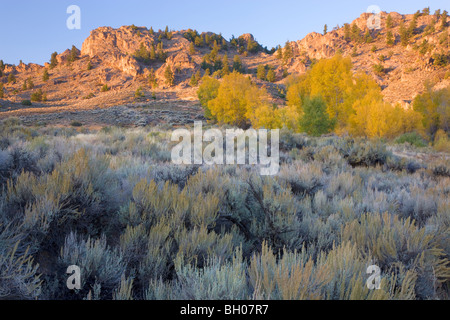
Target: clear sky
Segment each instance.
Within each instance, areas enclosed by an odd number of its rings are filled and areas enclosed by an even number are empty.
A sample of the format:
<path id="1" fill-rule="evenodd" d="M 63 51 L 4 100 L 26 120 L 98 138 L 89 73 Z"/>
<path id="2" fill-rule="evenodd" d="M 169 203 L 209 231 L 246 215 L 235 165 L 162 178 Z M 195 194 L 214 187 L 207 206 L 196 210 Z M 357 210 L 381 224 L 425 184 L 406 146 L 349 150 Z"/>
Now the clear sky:
<path id="1" fill-rule="evenodd" d="M 119 27 L 123 25 L 152 26 L 156 31 L 168 25 L 170 29 L 176 30 L 192 28 L 200 32 L 209 31 L 220 33 L 228 40 L 233 35 L 238 36 L 244 33 L 251 33 L 264 46 L 270 48 L 288 41 L 299 40 L 311 31 L 322 32 L 325 23 L 330 30 L 335 26 L 354 20 L 371 5 L 378 5 L 382 11 L 396 11 L 400 13 L 412 13 L 429 6 L 432 14 L 437 9 L 450 11 L 450 0 L 401 0 L 352 0 L 333 1 L 273 0 L 229 0 L 225 1 L 203 0 L 109 0 L 2 0 L 0 4 L 0 58 L 6 63 L 18 64 L 20 60 L 42 64 L 49 60 L 51 53 L 55 51 L 59 53 L 75 44 L 79 49 L 92 29 L 102 26 Z M 67 7 L 73 4 L 81 8 L 81 30 L 70 30 L 66 27 Z"/>

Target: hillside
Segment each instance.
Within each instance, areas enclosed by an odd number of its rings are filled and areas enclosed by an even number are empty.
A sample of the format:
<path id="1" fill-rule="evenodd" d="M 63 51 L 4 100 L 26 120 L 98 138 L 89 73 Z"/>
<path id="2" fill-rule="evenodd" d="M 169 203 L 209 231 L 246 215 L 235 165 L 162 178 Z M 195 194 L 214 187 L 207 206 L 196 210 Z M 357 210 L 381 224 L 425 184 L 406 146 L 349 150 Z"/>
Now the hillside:
<path id="1" fill-rule="evenodd" d="M 116 29 L 104 27 L 93 30 L 82 46 L 81 50 L 75 48 L 56 55 L 57 65 L 53 69 L 48 62 L 44 66 L 33 64 L 5 65 L 1 81 L 4 85 L 4 99 L 0 101 L 0 117 L 69 111 L 74 112 L 140 103 L 169 104 L 172 109 L 186 104 L 195 105 L 197 100 L 195 87 L 189 85 L 192 75 L 203 76 L 207 67 L 213 70 L 223 66 L 223 56 L 228 56 L 229 69 L 233 69 L 233 58 L 238 55 L 246 72 L 250 74 L 255 82 L 267 88 L 277 104 L 285 103 L 278 94 L 278 88 L 283 88 L 288 74 L 303 74 L 317 60 L 331 57 L 338 53 L 351 58 L 355 72 L 364 72 L 370 74 L 382 88 L 386 101 L 407 106 L 416 95 L 422 92 L 427 81 L 432 83 L 436 89 L 449 85 L 449 65 L 440 66 L 433 62 L 437 54 L 449 58 L 448 26 L 441 30 L 439 21 L 431 28 L 432 21 L 437 18 L 432 15 L 422 15 L 416 18 L 417 25 L 407 47 L 400 44 L 401 20 L 407 28 L 415 15 L 402 15 L 394 12 L 390 13 L 393 23 L 390 29 L 395 39 L 395 45 L 387 45 L 386 36 L 389 30 L 386 26 L 388 13 L 381 14 L 381 29 L 368 32 L 367 23 L 369 15 L 365 13 L 348 25 L 359 27 L 357 39 L 349 39 L 344 26 L 338 26 L 326 34 L 311 33 L 301 40 L 289 43 L 293 55 L 280 59 L 280 51 L 285 57 L 286 47 L 277 51 L 264 49 L 249 33 L 235 39 L 225 40 L 221 35 L 190 30 L 172 31 L 154 31 L 144 27 L 126 26 Z M 273 83 L 256 79 L 256 71 L 259 65 L 268 65 L 276 72 Z M 21 101 L 30 99 L 31 95 L 39 89 L 46 95 L 46 102 L 33 102 L 32 106 L 22 106 Z M 164 74 L 168 66 L 174 72 L 174 86 L 167 85 Z M 153 88 L 148 81 L 152 69 L 157 83 Z M 135 93 L 139 87 L 143 87 L 143 96 L 136 98 Z M 383 65 L 383 71 L 376 73 L 373 67 L 377 64 Z M 44 70 L 48 70 L 49 80 L 43 81 Z M 11 73 L 15 78 L 15 82 L 8 82 Z M 214 53 L 214 42 L 218 46 Z M 29 87 L 30 79 L 34 86 Z"/>

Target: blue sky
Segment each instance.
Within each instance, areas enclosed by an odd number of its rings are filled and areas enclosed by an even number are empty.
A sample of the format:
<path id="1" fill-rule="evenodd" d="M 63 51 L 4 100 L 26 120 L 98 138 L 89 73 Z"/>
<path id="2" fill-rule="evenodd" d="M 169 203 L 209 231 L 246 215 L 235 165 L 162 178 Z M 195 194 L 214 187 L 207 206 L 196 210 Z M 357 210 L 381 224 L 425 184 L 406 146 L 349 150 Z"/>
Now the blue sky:
<path id="1" fill-rule="evenodd" d="M 417 0 L 400 1 L 370 0 L 317 1 L 285 0 L 229 0 L 225 1 L 201 0 L 129 0 L 125 1 L 111 0 L 7 0 L 0 3 L 0 57 L 4 62 L 17 64 L 20 60 L 42 64 L 49 60 L 51 53 L 55 51 L 59 53 L 75 44 L 79 49 L 92 29 L 102 26 L 119 27 L 123 25 L 152 26 L 155 30 L 164 29 L 167 24 L 170 29 L 176 30 L 192 28 L 200 31 L 209 31 L 220 33 L 228 39 L 233 35 L 238 36 L 244 33 L 252 33 L 261 44 L 270 48 L 290 40 L 299 40 L 311 31 L 322 32 L 325 23 L 331 29 L 335 26 L 354 20 L 371 5 L 377 5 L 384 11 L 396 11 L 402 13 L 411 13 L 429 6 L 433 14 L 436 9 L 443 9 L 450 11 L 450 2 L 446 0 L 427 1 Z M 66 26 L 66 21 L 69 16 L 66 12 L 68 5 L 77 4 L 81 10 L 81 30 L 69 30 Z"/>

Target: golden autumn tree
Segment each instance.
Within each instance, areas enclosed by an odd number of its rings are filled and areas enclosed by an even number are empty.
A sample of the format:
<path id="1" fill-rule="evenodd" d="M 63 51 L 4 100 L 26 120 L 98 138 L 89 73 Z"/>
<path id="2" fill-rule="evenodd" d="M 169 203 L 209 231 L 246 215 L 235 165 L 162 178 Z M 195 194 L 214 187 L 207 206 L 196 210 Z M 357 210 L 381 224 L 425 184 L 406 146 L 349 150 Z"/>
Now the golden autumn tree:
<path id="1" fill-rule="evenodd" d="M 218 91 L 220 84 L 218 80 L 208 76 L 203 76 L 201 83 L 197 92 L 198 97 L 204 111 L 205 117 L 209 119 L 215 120 L 215 117 L 212 115 L 208 105 L 209 102 L 217 97 Z"/>
<path id="2" fill-rule="evenodd" d="M 219 87 L 215 98 L 208 102 L 208 108 L 215 119 L 220 123 L 235 125 L 239 127 L 245 128 L 251 125 L 255 127 L 259 127 L 273 124 L 273 120 L 267 119 L 274 114 L 272 113 L 268 95 L 265 89 L 259 88 L 251 82 L 250 78 L 237 72 L 233 72 L 228 75 L 224 76 L 222 81 Z"/>
<path id="3" fill-rule="evenodd" d="M 363 98 L 358 100 L 353 104 L 354 114 L 350 116 L 349 123 L 350 125 L 349 130 L 353 135 L 369 137 L 382 137 L 387 130 L 387 114 L 390 110 L 391 106 L 384 102 L 377 92 L 371 91 Z"/>
<path id="4" fill-rule="evenodd" d="M 288 83 L 287 100 L 289 106 L 297 106 L 299 115 L 301 117 L 301 106 L 303 97 L 308 96 L 321 96 L 326 104 L 328 114 L 331 119 L 336 119 L 338 129 L 346 127 L 348 119 L 351 113 L 351 104 L 349 100 L 354 85 L 353 81 L 351 60 L 348 58 L 344 58 L 340 55 L 337 55 L 332 58 L 320 60 L 306 75 L 297 78 Z"/>

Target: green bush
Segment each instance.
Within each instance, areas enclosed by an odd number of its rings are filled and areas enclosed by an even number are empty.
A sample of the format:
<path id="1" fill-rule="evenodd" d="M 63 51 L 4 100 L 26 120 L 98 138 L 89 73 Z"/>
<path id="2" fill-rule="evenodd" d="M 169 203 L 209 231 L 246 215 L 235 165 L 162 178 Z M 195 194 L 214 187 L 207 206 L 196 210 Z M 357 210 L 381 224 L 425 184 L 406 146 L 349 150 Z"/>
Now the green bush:
<path id="1" fill-rule="evenodd" d="M 412 133 L 407 133 L 400 136 L 395 139 L 395 144 L 400 144 L 409 143 L 409 144 L 418 148 L 422 148 L 427 146 L 426 142 L 419 134 L 415 132 L 410 132 Z"/>

